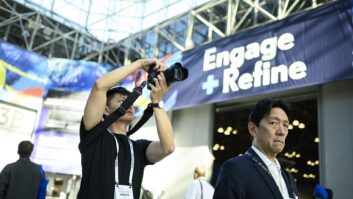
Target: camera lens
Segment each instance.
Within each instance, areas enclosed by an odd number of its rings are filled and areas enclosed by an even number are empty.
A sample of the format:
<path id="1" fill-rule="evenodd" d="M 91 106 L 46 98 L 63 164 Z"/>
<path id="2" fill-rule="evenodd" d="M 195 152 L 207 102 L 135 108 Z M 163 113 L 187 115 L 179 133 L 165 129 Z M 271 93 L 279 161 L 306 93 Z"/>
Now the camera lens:
<path id="1" fill-rule="evenodd" d="M 188 71 L 187 69 L 182 67 L 182 65 L 178 62 L 177 62 L 167 69 L 168 70 L 163 71 L 163 73 L 166 79 L 167 84 L 169 85 L 174 82 L 176 81 L 180 81 L 185 80 L 188 76 Z M 154 86 L 154 82 L 153 80 L 159 73 L 150 68 L 148 72 L 148 84 L 153 84 Z M 151 89 L 149 86 L 146 88 Z"/>

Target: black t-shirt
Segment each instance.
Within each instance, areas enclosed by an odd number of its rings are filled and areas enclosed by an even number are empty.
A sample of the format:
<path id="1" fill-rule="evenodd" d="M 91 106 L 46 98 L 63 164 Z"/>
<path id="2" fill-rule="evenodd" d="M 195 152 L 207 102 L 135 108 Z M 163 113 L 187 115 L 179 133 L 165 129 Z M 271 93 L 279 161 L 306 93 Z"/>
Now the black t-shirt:
<path id="1" fill-rule="evenodd" d="M 80 188 L 77 199 L 114 199 L 115 174 L 115 158 L 117 153 L 115 140 L 112 134 L 106 129 L 101 127 L 102 122 L 88 132 L 84 129 L 83 120 L 80 127 L 80 138 L 79 149 L 81 153 L 82 177 Z M 146 153 L 147 148 L 151 141 L 145 140 L 137 140 L 135 141 L 131 140 L 134 150 L 134 155 L 135 159 L 133 176 L 132 180 L 134 199 L 138 199 L 140 194 L 141 185 L 145 166 L 153 164 L 147 160 Z M 118 157 L 119 167 L 119 184 L 128 185 L 129 183 L 129 177 L 131 165 L 131 153 L 127 135 L 114 135 L 117 139 L 119 146 L 119 153 Z"/>

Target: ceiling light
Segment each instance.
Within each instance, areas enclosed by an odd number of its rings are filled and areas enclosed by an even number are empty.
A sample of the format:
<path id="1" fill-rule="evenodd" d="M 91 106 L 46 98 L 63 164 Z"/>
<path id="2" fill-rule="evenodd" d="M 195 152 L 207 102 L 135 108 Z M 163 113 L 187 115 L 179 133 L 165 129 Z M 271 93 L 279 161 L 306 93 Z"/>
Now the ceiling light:
<path id="1" fill-rule="evenodd" d="M 298 127 L 300 129 L 304 129 L 305 128 L 305 124 L 304 123 L 300 123 Z"/>
<path id="2" fill-rule="evenodd" d="M 315 179 L 317 177 L 313 174 L 309 174 L 309 178 Z"/>
<path id="3" fill-rule="evenodd" d="M 220 126 L 217 130 L 218 133 L 223 133 L 224 131 L 225 130 L 221 127 Z"/>
<path id="4" fill-rule="evenodd" d="M 298 126 L 299 125 L 299 121 L 297 120 L 295 120 L 292 122 L 293 126 Z"/>
<path id="5" fill-rule="evenodd" d="M 315 143 L 319 143 L 320 140 L 317 136 L 314 140 Z"/>
<path id="6" fill-rule="evenodd" d="M 229 126 L 229 128 L 228 126 L 224 133 L 226 135 L 230 135 L 231 131 L 232 131 L 232 127 Z"/>
<path id="7" fill-rule="evenodd" d="M 291 168 L 289 171 L 292 173 L 298 173 L 298 170 L 294 168 Z"/>
<path id="8" fill-rule="evenodd" d="M 213 146 L 213 150 L 216 151 L 218 150 L 220 146 L 218 145 L 220 144 L 216 144 Z"/>

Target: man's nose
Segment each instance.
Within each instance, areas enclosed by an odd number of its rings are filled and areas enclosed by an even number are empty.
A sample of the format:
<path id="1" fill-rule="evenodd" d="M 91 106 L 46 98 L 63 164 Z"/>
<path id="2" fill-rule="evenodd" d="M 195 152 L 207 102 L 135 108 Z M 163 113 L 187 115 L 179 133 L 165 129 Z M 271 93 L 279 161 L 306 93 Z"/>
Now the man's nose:
<path id="1" fill-rule="evenodd" d="M 277 133 L 281 135 L 284 135 L 285 133 L 285 128 L 283 124 L 279 124 L 278 126 Z"/>

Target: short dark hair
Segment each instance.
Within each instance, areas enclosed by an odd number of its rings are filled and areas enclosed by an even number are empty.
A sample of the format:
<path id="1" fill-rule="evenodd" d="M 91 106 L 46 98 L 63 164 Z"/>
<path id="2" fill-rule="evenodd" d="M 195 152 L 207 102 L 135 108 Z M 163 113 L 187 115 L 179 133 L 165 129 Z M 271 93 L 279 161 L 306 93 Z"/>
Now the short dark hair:
<path id="1" fill-rule="evenodd" d="M 111 100 L 115 93 L 117 93 L 128 96 L 131 92 L 126 89 L 126 88 L 119 86 L 115 86 L 117 87 L 112 87 L 112 88 L 108 90 L 106 95 L 107 97 L 107 103 Z"/>
<path id="2" fill-rule="evenodd" d="M 129 95 L 131 92 L 126 89 L 126 88 L 119 86 L 115 87 L 113 87 L 107 91 L 107 95 L 106 93 L 107 97 L 108 97 L 115 93 L 117 93 L 125 95 Z"/>
<path id="3" fill-rule="evenodd" d="M 28 158 L 30 157 L 33 150 L 34 146 L 30 141 L 23 141 L 19 143 L 18 148 L 18 153 L 21 158 Z"/>
<path id="4" fill-rule="evenodd" d="M 253 122 L 256 126 L 259 126 L 261 120 L 270 113 L 271 109 L 277 107 L 282 109 L 287 115 L 289 117 L 291 106 L 290 108 L 290 104 L 289 104 L 283 100 L 276 100 L 271 98 L 267 98 L 260 101 L 255 105 L 252 108 L 248 118 L 249 122 Z"/>

